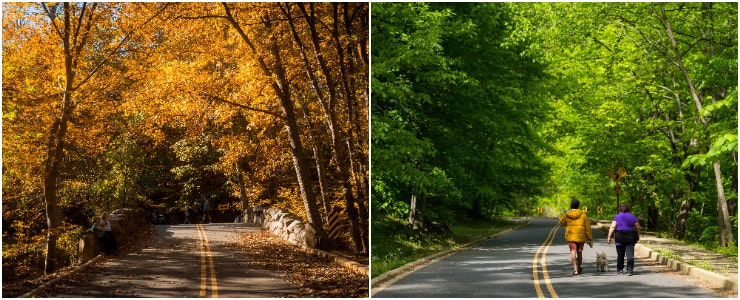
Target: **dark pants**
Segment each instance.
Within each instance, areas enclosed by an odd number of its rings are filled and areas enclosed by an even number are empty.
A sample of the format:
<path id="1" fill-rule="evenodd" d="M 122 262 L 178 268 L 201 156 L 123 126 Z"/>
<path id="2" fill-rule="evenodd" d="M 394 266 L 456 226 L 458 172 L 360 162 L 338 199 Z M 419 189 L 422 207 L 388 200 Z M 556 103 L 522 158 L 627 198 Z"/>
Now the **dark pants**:
<path id="1" fill-rule="evenodd" d="M 616 246 L 617 254 L 617 271 L 624 271 L 625 259 L 625 255 L 627 259 L 627 263 L 626 272 L 628 273 L 633 272 L 634 268 L 634 250 L 635 244 L 625 245 L 624 244 Z"/>
<path id="2" fill-rule="evenodd" d="M 108 254 L 118 251 L 117 244 L 114 236 L 112 232 L 110 231 L 105 231 L 103 236 L 100 240 L 103 246 L 103 251 Z"/>
<path id="3" fill-rule="evenodd" d="M 637 241 L 638 240 L 636 232 L 628 231 L 618 231 L 615 236 L 615 240 L 619 245 L 616 246 L 617 254 L 617 270 L 621 271 L 625 270 L 625 255 L 627 260 L 626 272 L 629 273 L 633 272 L 634 268 L 634 248 Z"/>

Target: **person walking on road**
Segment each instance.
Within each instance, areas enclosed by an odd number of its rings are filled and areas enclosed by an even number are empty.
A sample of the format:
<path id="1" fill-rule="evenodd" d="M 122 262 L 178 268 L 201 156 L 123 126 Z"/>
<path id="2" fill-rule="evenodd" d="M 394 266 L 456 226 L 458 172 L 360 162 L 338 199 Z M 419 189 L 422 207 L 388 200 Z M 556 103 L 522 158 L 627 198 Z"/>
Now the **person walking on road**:
<path id="1" fill-rule="evenodd" d="M 208 223 L 211 223 L 211 217 L 210 213 L 211 209 L 211 205 L 210 200 L 206 199 L 204 202 L 203 207 L 203 211 L 204 215 L 203 216 L 202 223 L 205 223 L 206 217 L 208 218 Z"/>
<path id="2" fill-rule="evenodd" d="M 619 212 L 614 218 L 609 230 L 607 238 L 607 242 L 611 244 L 612 238 L 612 234 L 615 234 L 614 238 L 617 252 L 617 272 L 623 275 L 625 264 L 625 255 L 627 259 L 626 271 L 629 277 L 633 275 L 634 267 L 634 250 L 635 244 L 639 241 L 640 227 L 638 218 L 630 213 L 630 205 L 626 203 L 621 203 L 618 208 Z"/>
<path id="3" fill-rule="evenodd" d="M 585 212 L 579 209 L 580 204 L 578 200 L 573 199 L 570 204 L 571 209 L 562 215 L 559 221 L 561 225 L 565 225 L 565 239 L 568 243 L 571 255 L 571 259 L 574 270 L 572 274 L 573 276 L 582 274 L 582 254 L 585 242 L 592 242 L 592 232 L 589 219 Z"/>
<path id="4" fill-rule="evenodd" d="M 184 214 L 184 224 L 190 224 L 189 215 L 190 217 L 189 211 L 188 207 L 187 209 L 186 207 Z"/>

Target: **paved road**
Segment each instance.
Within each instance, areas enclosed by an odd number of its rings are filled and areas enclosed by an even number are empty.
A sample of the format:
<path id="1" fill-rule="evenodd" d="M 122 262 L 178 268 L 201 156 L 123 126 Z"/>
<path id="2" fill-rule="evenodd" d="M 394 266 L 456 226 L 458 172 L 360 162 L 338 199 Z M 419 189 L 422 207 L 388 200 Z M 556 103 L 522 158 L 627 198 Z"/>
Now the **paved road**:
<path id="1" fill-rule="evenodd" d="M 169 298 L 224 297 L 298 297 L 297 288 L 286 281 L 283 275 L 251 267 L 247 258 L 234 250 L 225 248 L 223 244 L 237 241 L 242 232 L 260 230 L 247 224 L 224 223 L 218 224 L 157 225 L 158 236 L 146 244 L 139 250 L 111 258 L 99 267 L 91 269 L 82 282 L 48 297 L 92 297 L 96 298 L 119 297 L 165 297 Z"/>
<path id="2" fill-rule="evenodd" d="M 594 229 L 594 249 L 586 247 L 584 251 L 584 274 L 573 277 L 568 247 L 563 238 L 563 227 L 557 225 L 557 220 L 547 219 L 533 219 L 531 224 L 497 238 L 485 241 L 467 250 L 459 252 L 411 273 L 389 286 L 373 292 L 373 298 L 416 298 L 441 297 L 455 298 L 466 297 L 569 297 L 648 298 L 652 297 L 701 298 L 719 297 L 711 291 L 696 287 L 675 277 L 664 275 L 653 269 L 636 263 L 634 276 L 619 275 L 614 272 L 604 273 L 595 271 L 596 251 L 605 251 L 610 259 L 610 267 L 613 272 L 616 264 L 614 245 L 607 245 L 604 233 Z"/>

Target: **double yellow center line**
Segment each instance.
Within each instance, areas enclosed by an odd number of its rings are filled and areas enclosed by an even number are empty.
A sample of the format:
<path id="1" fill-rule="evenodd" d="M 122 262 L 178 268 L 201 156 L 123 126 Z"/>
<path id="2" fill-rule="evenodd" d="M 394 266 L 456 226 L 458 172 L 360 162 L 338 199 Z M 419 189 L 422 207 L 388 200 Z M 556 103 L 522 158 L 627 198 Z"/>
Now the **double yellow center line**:
<path id="1" fill-rule="evenodd" d="M 210 269 L 211 287 L 211 298 L 218 298 L 218 288 L 212 252 L 205 230 L 202 224 L 196 224 L 196 228 L 198 233 L 199 239 L 200 265 L 201 265 L 201 280 L 199 297 L 206 297 L 207 292 L 208 272 Z"/>
<path id="2" fill-rule="evenodd" d="M 532 269 L 534 281 L 534 285 L 538 298 L 544 298 L 545 296 L 540 285 L 538 266 L 541 265 L 542 273 L 543 280 L 546 287 L 550 294 L 550 298 L 559 298 L 553 287 L 550 281 L 550 278 L 547 269 L 546 258 L 547 252 L 554 239 L 555 236 L 560 226 L 559 222 L 549 233 L 547 237 L 543 243 L 538 249 L 535 254 L 532 264 Z M 541 253 L 541 258 L 538 264 L 538 258 L 540 258 Z"/>

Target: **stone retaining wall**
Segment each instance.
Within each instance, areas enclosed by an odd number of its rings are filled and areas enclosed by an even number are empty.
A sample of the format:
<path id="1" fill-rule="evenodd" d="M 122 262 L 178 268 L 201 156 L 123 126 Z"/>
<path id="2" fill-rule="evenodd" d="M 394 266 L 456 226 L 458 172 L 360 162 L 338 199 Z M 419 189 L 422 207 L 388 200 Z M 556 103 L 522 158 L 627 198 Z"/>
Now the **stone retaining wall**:
<path id="1" fill-rule="evenodd" d="M 120 246 L 124 237 L 136 235 L 142 227 L 149 221 L 148 214 L 142 209 L 123 208 L 115 210 L 109 214 L 109 220 L 111 224 L 111 229 L 118 245 Z M 86 231 L 80 238 L 78 249 L 79 258 L 77 263 L 82 264 L 97 256 L 102 251 L 102 247 L 97 237 L 91 231 Z"/>
<path id="2" fill-rule="evenodd" d="M 316 248 L 318 241 L 315 229 L 309 224 L 305 223 L 297 216 L 289 212 L 277 208 L 263 207 L 250 207 L 244 211 L 241 221 L 251 223 L 259 226 L 264 229 L 277 235 L 293 244 L 309 248 Z"/>

